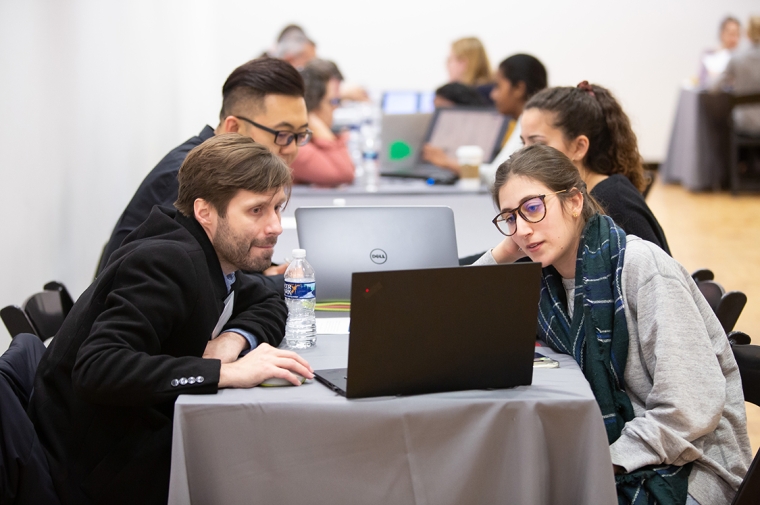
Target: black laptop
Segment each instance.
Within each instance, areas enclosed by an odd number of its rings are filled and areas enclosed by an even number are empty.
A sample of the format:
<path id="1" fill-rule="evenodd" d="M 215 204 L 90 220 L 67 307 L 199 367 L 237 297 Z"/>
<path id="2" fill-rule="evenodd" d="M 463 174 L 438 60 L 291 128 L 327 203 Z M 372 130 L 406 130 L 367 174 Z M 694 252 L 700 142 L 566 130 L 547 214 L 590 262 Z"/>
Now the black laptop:
<path id="1" fill-rule="evenodd" d="M 509 124 L 508 118 L 491 107 L 460 107 L 436 109 L 422 145 L 429 144 L 442 148 L 450 158 L 454 158 L 457 147 L 465 145 L 478 145 L 484 150 L 484 163 L 490 163 L 500 150 L 501 144 Z M 418 149 L 417 159 L 412 166 L 402 168 L 394 166 L 381 166 L 380 175 L 389 177 L 424 179 L 433 184 L 452 184 L 458 180 L 458 175 L 453 172 L 426 162 L 421 158 L 422 149 Z"/>
<path id="2" fill-rule="evenodd" d="M 531 384 L 536 335 L 541 266 L 536 262 L 505 265 L 353 273 L 352 282 L 348 369 L 316 370 L 316 379 L 347 398 L 418 394 L 473 389 L 506 388 Z"/>

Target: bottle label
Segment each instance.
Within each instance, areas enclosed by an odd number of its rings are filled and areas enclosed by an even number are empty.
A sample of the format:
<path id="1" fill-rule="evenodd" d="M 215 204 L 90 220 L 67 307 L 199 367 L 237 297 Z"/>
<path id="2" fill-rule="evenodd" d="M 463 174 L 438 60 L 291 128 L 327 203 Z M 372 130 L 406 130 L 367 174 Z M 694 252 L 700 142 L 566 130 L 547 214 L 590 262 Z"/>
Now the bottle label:
<path id="1" fill-rule="evenodd" d="M 316 291 L 315 282 L 284 282 L 284 293 L 286 298 L 297 299 L 313 299 L 316 295 Z"/>

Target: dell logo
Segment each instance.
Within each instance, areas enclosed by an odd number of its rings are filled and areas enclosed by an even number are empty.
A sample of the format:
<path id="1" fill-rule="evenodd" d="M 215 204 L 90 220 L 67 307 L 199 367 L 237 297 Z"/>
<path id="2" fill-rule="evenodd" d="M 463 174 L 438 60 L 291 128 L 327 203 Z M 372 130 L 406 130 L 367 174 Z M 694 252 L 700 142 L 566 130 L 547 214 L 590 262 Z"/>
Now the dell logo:
<path id="1" fill-rule="evenodd" d="M 370 258 L 374 263 L 379 264 L 384 264 L 387 260 L 386 252 L 381 249 L 375 249 L 370 252 Z"/>

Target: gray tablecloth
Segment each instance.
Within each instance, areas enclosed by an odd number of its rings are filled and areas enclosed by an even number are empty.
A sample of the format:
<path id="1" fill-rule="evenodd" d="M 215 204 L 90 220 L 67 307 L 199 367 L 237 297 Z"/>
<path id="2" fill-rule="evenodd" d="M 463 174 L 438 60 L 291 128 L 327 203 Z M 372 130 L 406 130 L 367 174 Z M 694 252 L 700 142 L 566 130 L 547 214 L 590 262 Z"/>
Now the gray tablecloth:
<path id="1" fill-rule="evenodd" d="M 544 352 L 560 360 L 560 369 L 534 369 L 533 385 L 505 390 L 456 392 L 406 397 L 389 397 L 349 401 L 316 382 L 297 387 L 223 391 L 216 395 L 180 396 L 176 404 L 169 504 L 388 504 L 584 504 L 616 504 L 612 466 L 606 436 L 598 406 L 582 373 L 571 358 Z M 315 369 L 346 366 L 347 336 L 320 335 L 316 348 L 302 352 Z"/>
<path id="2" fill-rule="evenodd" d="M 728 122 L 730 111 L 729 95 L 722 93 L 713 94 L 684 88 L 680 94 L 666 159 L 659 168 L 660 178 L 666 183 L 679 183 L 689 190 L 696 191 L 712 189 L 719 190 L 724 186 L 728 172 Z"/>

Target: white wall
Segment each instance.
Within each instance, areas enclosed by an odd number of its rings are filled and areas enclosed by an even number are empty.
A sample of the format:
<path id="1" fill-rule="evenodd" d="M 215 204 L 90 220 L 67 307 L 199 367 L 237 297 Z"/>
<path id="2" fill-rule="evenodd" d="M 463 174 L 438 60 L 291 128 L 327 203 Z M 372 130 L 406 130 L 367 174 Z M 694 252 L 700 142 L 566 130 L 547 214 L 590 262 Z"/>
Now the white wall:
<path id="1" fill-rule="evenodd" d="M 233 68 L 263 51 L 287 22 L 301 23 L 316 42 L 321 56 L 337 60 L 348 79 L 376 89 L 393 88 L 432 89 L 446 80 L 444 63 L 451 40 L 474 34 L 484 41 L 494 66 L 509 54 L 529 51 L 545 62 L 552 85 L 573 85 L 584 79 L 607 86 L 617 94 L 634 123 L 645 159 L 659 162 L 664 156 L 680 82 L 695 72 L 700 51 L 715 43 L 718 20 L 730 13 L 744 19 L 760 10 L 756 0 L 705 1 L 663 0 L 566 2 L 561 0 L 524 2 L 401 0 L 367 3 L 348 0 L 302 1 L 132 0 L 128 2 L 93 0 L 0 0 L 0 202 L 3 213 L 0 249 L 0 307 L 20 301 L 51 279 L 62 280 L 77 297 L 91 280 L 100 251 L 118 217 L 142 178 L 168 150 L 217 119 L 222 82 Z M 4 327 L 0 329 L 0 351 L 8 342 Z"/>

